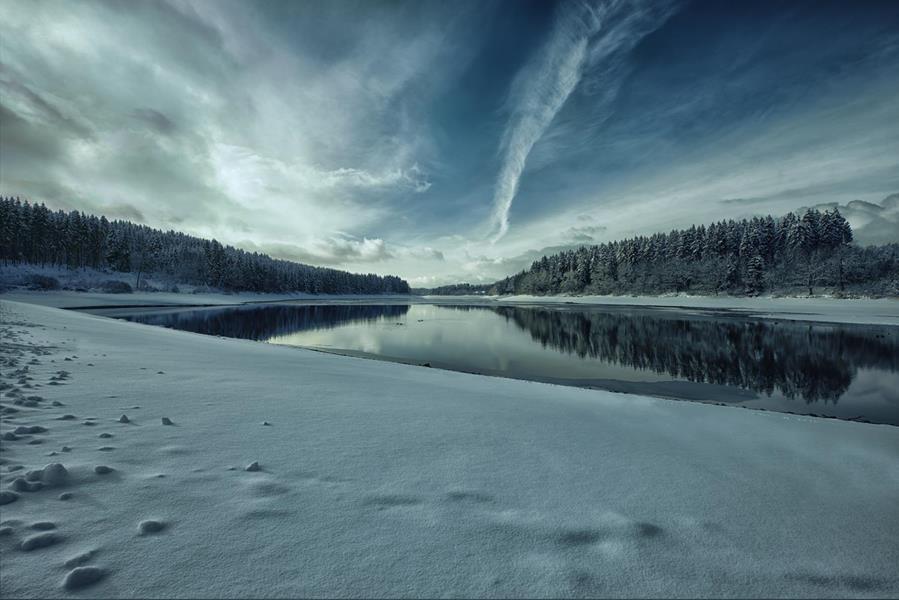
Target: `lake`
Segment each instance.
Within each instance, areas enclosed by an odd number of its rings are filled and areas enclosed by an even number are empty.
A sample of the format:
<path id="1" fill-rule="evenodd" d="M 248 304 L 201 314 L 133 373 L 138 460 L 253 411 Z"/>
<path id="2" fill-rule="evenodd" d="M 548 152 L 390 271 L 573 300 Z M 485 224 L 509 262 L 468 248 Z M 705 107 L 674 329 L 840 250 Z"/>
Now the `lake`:
<path id="1" fill-rule="evenodd" d="M 899 327 L 830 324 L 750 318 L 723 312 L 583 305 L 525 306 L 401 304 L 367 305 L 316 305 L 272 304 L 235 307 L 124 312 L 114 315 L 133 321 L 210 335 L 230 337 L 460 371 L 685 400 L 730 404 L 744 407 L 899 425 Z"/>

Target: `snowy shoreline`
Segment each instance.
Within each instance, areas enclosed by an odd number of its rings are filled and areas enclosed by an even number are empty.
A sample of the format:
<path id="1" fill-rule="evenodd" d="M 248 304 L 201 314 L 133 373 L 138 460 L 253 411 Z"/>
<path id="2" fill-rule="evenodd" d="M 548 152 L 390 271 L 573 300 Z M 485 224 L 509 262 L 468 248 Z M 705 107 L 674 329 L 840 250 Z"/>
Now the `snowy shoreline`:
<path id="1" fill-rule="evenodd" d="M 706 311 L 727 311 L 734 314 L 773 319 L 813 321 L 836 323 L 899 326 L 899 299 L 889 298 L 876 299 L 798 298 L 791 297 L 671 296 L 453 296 L 353 295 L 265 294 L 216 294 L 212 293 L 192 294 L 162 292 L 123 294 L 63 291 L 32 291 L 17 289 L 0 294 L 0 300 L 23 302 L 61 308 L 219 306 L 269 302 L 393 304 L 420 303 L 503 305 L 510 304 L 549 306 L 571 305 L 654 307 Z"/>
<path id="2" fill-rule="evenodd" d="M 0 507 L 0 586 L 5 597 L 53 597 L 72 594 L 61 586 L 76 564 L 96 567 L 101 578 L 82 592 L 92 597 L 294 597 L 597 596 L 885 597 L 899 593 L 895 567 L 899 529 L 895 503 L 899 480 L 899 428 L 680 402 L 464 374 L 187 333 L 9 301 L 0 301 L 4 389 L 2 435 L 20 428 L 43 428 L 2 441 L 2 491 L 13 491 L 21 474 L 59 461 L 69 474 L 62 479 L 45 469 L 43 490 L 15 492 L 16 500 Z M 257 460 L 259 471 L 243 470 Z"/>

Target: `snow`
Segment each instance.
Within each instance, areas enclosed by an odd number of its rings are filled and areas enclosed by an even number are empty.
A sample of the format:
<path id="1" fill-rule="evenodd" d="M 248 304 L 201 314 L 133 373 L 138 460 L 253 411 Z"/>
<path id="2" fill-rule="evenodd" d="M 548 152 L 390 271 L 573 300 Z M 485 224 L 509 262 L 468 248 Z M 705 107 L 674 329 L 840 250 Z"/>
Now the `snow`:
<path id="1" fill-rule="evenodd" d="M 2 443 L 0 484 L 5 492 L 29 471 L 37 484 L 50 473 L 53 483 L 0 506 L 0 588 L 4 597 L 379 597 L 730 596 L 887 597 L 899 595 L 899 428 L 641 397 L 473 375 L 333 355 L 241 340 L 214 338 L 40 306 L 0 300 L 0 352 L 4 432 L 37 425 L 47 430 Z M 13 402 L 28 395 L 41 397 L 34 409 Z M 112 449 L 100 452 L 107 432 Z"/>
<path id="2" fill-rule="evenodd" d="M 212 306 L 272 302 L 326 303 L 335 302 L 360 303 L 404 303 L 501 304 L 535 304 L 549 306 L 563 304 L 646 306 L 680 308 L 692 310 L 730 311 L 746 315 L 789 320 L 805 320 L 838 323 L 871 324 L 899 326 L 899 298 L 873 298 L 843 299 L 823 297 L 815 298 L 794 298 L 668 295 L 670 296 L 433 296 L 268 294 L 242 293 L 229 294 L 211 293 L 136 292 L 131 294 L 112 294 L 95 292 L 57 291 L 35 291 L 15 289 L 0 294 L 0 299 L 64 308 L 205 305 Z"/>
<path id="3" fill-rule="evenodd" d="M 295 301 L 308 303 L 341 301 L 346 302 L 388 303 L 413 301 L 418 297 L 386 295 L 317 295 L 293 293 L 287 294 L 265 294 L 246 292 L 229 294 L 208 292 L 200 293 L 136 292 L 129 294 L 114 294 L 98 292 L 80 292 L 68 290 L 52 291 L 36 291 L 21 289 L 15 289 L 0 293 L 0 300 L 15 301 L 61 308 L 120 307 L 147 306 L 211 306 L 274 302 Z"/>
<path id="4" fill-rule="evenodd" d="M 671 295 L 661 296 L 535 296 L 520 295 L 493 297 L 496 302 L 514 304 L 536 304 L 547 305 L 563 303 L 572 304 L 644 306 L 733 311 L 737 313 L 768 318 L 839 323 L 872 324 L 899 326 L 899 298 L 861 298 L 845 299 L 829 297 L 750 297 Z"/>

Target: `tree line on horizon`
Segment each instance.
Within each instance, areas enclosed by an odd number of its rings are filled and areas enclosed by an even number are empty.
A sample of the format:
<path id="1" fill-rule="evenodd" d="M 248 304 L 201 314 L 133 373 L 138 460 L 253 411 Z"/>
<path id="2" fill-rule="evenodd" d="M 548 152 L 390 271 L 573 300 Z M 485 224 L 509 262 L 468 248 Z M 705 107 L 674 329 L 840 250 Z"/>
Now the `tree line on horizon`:
<path id="1" fill-rule="evenodd" d="M 809 208 L 803 214 L 789 213 L 779 218 L 768 216 L 726 221 L 595 245 L 584 246 L 540 258 L 529 268 L 488 286 L 488 294 L 656 294 L 674 292 L 755 295 L 765 292 L 806 292 L 811 296 L 817 288 L 824 287 L 841 292 L 849 291 L 877 295 L 899 295 L 899 244 L 861 247 L 854 244 L 851 226 L 836 208 L 823 212 Z"/>
<path id="2" fill-rule="evenodd" d="M 152 274 L 180 283 L 232 291 L 325 293 L 330 294 L 409 294 L 409 284 L 399 277 L 351 273 L 335 269 L 317 267 L 271 257 L 263 253 L 252 252 L 171 230 L 165 231 L 121 220 L 112 220 L 77 211 L 52 211 L 43 204 L 31 203 L 15 198 L 0 198 L 0 260 L 7 264 L 28 264 L 76 269 L 85 268 L 136 274 L 135 287 L 141 288 L 142 277 Z"/>

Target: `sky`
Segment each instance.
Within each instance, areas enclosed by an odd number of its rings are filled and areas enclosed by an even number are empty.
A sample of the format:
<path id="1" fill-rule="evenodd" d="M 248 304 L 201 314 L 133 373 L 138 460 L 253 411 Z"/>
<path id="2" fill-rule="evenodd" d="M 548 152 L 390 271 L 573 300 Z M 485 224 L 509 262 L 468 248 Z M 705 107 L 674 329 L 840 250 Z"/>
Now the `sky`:
<path id="1" fill-rule="evenodd" d="M 783 213 L 811 206 L 840 206 L 864 244 L 899 240 L 899 2 L 711 1 L 384 1 L 82 1 L 0 0 L 0 194 L 186 232 L 282 258 L 354 271 L 399 274 L 416 286 L 492 281 L 523 269 L 546 252 L 729 218 Z"/>

